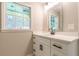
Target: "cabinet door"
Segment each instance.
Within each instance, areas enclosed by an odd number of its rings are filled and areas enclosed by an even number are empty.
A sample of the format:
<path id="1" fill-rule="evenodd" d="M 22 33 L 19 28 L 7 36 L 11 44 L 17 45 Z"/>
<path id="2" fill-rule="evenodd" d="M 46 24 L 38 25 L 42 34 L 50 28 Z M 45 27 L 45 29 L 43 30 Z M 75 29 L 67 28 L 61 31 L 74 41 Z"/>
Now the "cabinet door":
<path id="1" fill-rule="evenodd" d="M 38 43 L 33 45 L 33 49 L 35 50 L 34 53 L 36 56 L 50 56 L 50 47 L 40 42 L 38 42 Z"/>
<path id="2" fill-rule="evenodd" d="M 54 56 L 64 56 L 66 55 L 62 53 L 56 50 L 55 49 Z"/>
<path id="3" fill-rule="evenodd" d="M 50 56 L 50 47 L 40 42 L 39 41 L 39 46 L 38 50 L 39 48 L 38 52 L 39 50 L 39 55 L 42 56 Z"/>
<path id="4" fill-rule="evenodd" d="M 51 47 L 51 56 L 55 56 L 54 55 L 55 52 L 53 47 Z"/>
<path id="5" fill-rule="evenodd" d="M 59 51 L 52 47 L 51 50 L 51 56 L 65 56 L 65 54 Z"/>
<path id="6" fill-rule="evenodd" d="M 47 45 L 42 42 L 41 43 L 38 39 L 40 38 L 34 37 L 33 42 L 33 51 L 34 49 L 33 53 L 37 56 L 50 56 L 50 46 Z"/>
<path id="7" fill-rule="evenodd" d="M 51 48 L 55 48 L 54 49 L 59 51 L 65 54 L 66 54 L 67 50 L 67 46 L 69 46 L 64 42 L 55 40 L 51 40 Z"/>

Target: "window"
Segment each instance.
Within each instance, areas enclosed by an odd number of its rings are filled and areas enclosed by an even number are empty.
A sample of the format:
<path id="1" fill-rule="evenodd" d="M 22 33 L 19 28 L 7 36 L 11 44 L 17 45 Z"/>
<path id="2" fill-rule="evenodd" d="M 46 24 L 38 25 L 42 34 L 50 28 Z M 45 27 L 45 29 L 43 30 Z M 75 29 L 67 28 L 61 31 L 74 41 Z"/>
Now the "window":
<path id="1" fill-rule="evenodd" d="M 30 7 L 25 6 L 15 3 L 10 2 L 8 3 L 7 4 L 7 8 L 6 6 L 7 10 L 6 17 L 7 15 L 6 23 L 6 27 L 5 25 L 6 29 L 30 29 L 31 25 L 31 11 Z"/>
<path id="2" fill-rule="evenodd" d="M 55 16 L 52 15 L 49 19 L 49 28 L 51 31 L 56 32 L 56 31 L 58 27 L 58 18 L 59 17 Z"/>

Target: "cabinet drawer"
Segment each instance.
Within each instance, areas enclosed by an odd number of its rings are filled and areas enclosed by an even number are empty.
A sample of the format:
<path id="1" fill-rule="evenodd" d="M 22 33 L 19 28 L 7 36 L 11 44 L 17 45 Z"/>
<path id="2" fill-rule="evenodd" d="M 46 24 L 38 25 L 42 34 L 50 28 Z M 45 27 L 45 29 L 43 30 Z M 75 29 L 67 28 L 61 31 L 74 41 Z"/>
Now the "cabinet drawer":
<path id="1" fill-rule="evenodd" d="M 49 47 L 50 45 L 50 39 L 43 37 L 38 37 L 38 41 L 43 43 L 44 44 L 48 45 Z"/>
<path id="2" fill-rule="evenodd" d="M 39 43 L 39 39 L 38 36 L 33 36 L 33 44 L 38 44 Z"/>
<path id="3" fill-rule="evenodd" d="M 55 41 L 53 43 L 53 39 L 51 42 L 51 49 L 53 47 L 55 49 L 63 53 L 66 53 L 67 47 L 67 45 L 66 45 L 61 42 Z"/>
<path id="4" fill-rule="evenodd" d="M 42 42 L 47 45 L 50 46 L 50 39 L 48 38 L 37 36 L 32 36 L 34 37 L 33 41 L 36 42 Z"/>
<path id="5" fill-rule="evenodd" d="M 57 50 L 52 47 L 51 50 L 51 56 L 65 56 L 65 54 Z"/>

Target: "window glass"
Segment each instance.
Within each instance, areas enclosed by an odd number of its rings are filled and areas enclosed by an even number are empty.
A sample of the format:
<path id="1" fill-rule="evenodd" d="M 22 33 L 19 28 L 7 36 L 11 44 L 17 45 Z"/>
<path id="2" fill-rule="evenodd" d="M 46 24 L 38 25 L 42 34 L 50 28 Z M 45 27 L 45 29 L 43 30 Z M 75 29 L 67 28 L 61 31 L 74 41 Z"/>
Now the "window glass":
<path id="1" fill-rule="evenodd" d="M 10 10 L 15 11 L 16 8 L 15 7 L 16 5 L 15 4 L 10 2 L 11 3 L 7 3 L 7 9 Z"/>
<path id="2" fill-rule="evenodd" d="M 20 17 L 16 17 L 16 27 L 19 28 L 23 27 L 24 20 L 22 20 L 24 19 Z"/>
<path id="3" fill-rule="evenodd" d="M 15 17 L 11 15 L 7 15 L 6 27 L 9 29 L 14 29 L 15 25 L 15 19 L 14 21 Z"/>
<path id="4" fill-rule="evenodd" d="M 6 28 L 9 29 L 30 29 L 31 17 L 30 19 L 31 13 L 30 15 L 31 11 L 29 7 L 20 5 L 21 4 L 13 3 L 9 2 L 8 4 L 7 2 L 7 15 Z"/>
<path id="5" fill-rule="evenodd" d="M 16 13 L 22 13 L 23 7 L 18 4 L 16 4 L 15 8 L 16 6 Z"/>

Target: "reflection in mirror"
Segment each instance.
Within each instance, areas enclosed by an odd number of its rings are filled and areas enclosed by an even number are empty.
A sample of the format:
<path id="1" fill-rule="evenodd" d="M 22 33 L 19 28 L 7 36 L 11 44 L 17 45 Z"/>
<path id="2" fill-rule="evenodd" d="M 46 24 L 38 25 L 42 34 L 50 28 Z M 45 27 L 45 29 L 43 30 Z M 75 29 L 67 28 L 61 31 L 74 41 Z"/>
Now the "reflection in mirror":
<path id="1" fill-rule="evenodd" d="M 63 2 L 63 21 L 64 19 L 63 24 L 63 28 L 64 32 L 78 32 L 78 2 Z"/>
<path id="2" fill-rule="evenodd" d="M 60 2 L 58 3 L 47 10 L 47 16 L 48 22 L 47 20 L 48 24 L 48 31 L 54 30 L 52 31 L 56 32 L 78 32 L 78 11 L 79 13 L 78 8 L 79 4 L 76 2 Z M 56 21 L 55 23 L 51 22 L 51 18 L 52 19 Z M 53 23 L 55 25 L 56 23 L 56 25 L 54 28 L 51 23 Z M 52 16 L 57 18 L 55 19 L 50 17 L 53 17 Z M 50 24 L 51 24 L 51 25 L 50 26 Z"/>
<path id="3" fill-rule="evenodd" d="M 62 3 L 59 3 L 53 6 L 47 11 L 48 15 L 48 20 L 49 24 L 48 25 L 49 31 L 57 32 L 58 31 L 63 31 L 63 27 L 62 24 L 63 24 L 62 20 L 63 22 L 62 17 L 63 17 L 62 14 Z M 54 21 L 54 22 L 53 23 L 53 21 Z"/>

